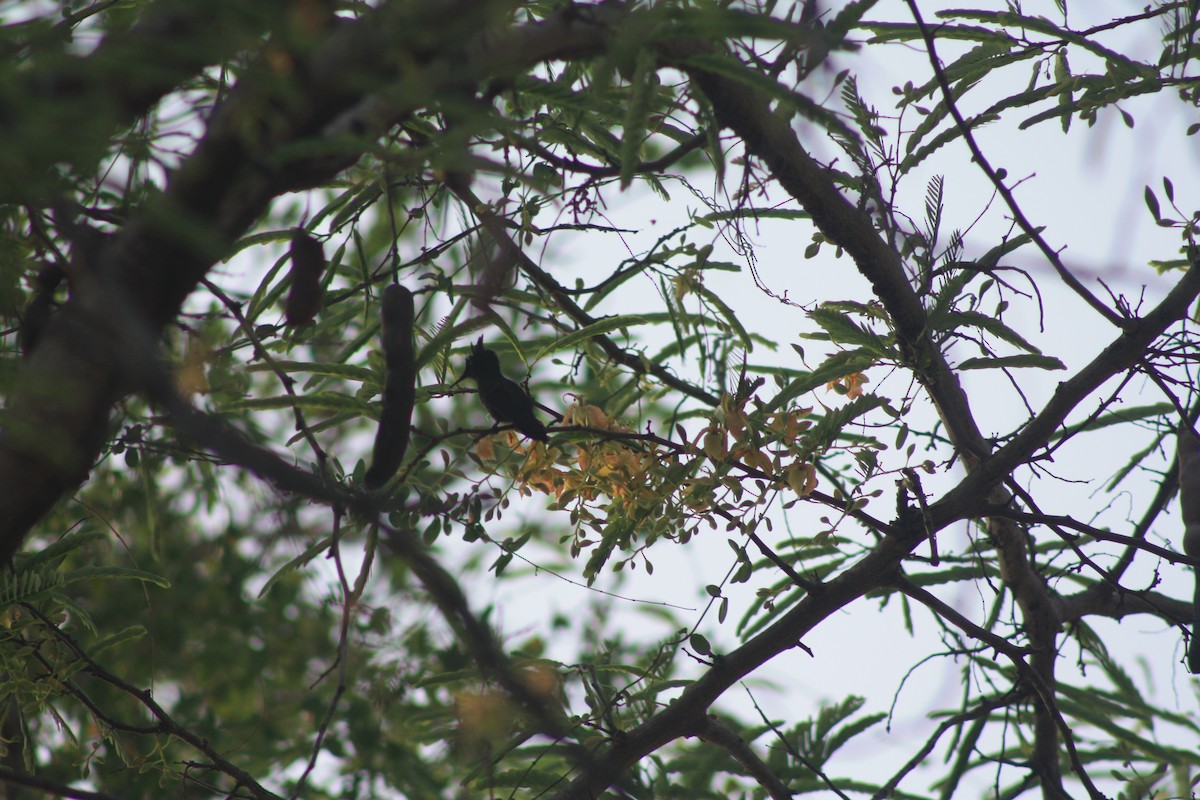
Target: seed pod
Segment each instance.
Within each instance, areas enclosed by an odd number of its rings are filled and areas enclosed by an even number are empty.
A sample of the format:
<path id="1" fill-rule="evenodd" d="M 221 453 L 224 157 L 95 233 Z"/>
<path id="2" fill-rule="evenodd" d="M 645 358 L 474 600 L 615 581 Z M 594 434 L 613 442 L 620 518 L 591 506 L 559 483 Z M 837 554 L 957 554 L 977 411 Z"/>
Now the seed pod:
<path id="1" fill-rule="evenodd" d="M 57 305 L 54 299 L 55 292 L 66 275 L 65 271 L 57 265 L 48 265 L 39 270 L 35 280 L 37 289 L 23 312 L 18 333 L 18 343 L 23 355 L 30 355 Z"/>
<path id="2" fill-rule="evenodd" d="M 1177 441 L 1181 509 L 1185 530 L 1182 543 L 1185 554 L 1194 558 L 1200 558 L 1200 442 L 1192 431 L 1191 426 L 1185 421 L 1179 427 Z M 1189 672 L 1200 675 L 1200 568 L 1196 568 L 1193 604 L 1193 623 L 1187 658 Z"/>
<path id="3" fill-rule="evenodd" d="M 412 292 L 397 284 L 391 284 L 384 290 L 381 306 L 382 327 L 381 340 L 385 358 L 386 374 L 381 413 L 372 455 L 372 462 L 364 477 L 364 483 L 368 489 L 377 489 L 388 481 L 400 466 L 408 446 L 415 395 L 415 360 L 413 344 L 414 302 Z"/>
<path id="4" fill-rule="evenodd" d="M 326 261 L 322 244 L 304 230 L 298 228 L 293 231 L 289 252 L 291 262 L 290 279 L 291 283 L 285 305 L 285 319 L 288 326 L 299 326 L 311 323 L 319 310 L 322 298 L 321 278 L 326 265 Z"/>

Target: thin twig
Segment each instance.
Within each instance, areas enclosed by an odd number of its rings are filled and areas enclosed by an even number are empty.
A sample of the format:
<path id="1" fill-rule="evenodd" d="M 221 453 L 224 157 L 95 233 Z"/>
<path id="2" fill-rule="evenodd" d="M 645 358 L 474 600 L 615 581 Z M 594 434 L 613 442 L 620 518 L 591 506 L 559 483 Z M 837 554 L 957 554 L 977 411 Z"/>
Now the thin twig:
<path id="1" fill-rule="evenodd" d="M 1108 321 L 1122 330 L 1130 324 L 1130 320 L 1122 316 L 1108 306 L 1083 285 L 1070 271 L 1024 214 L 1011 191 L 985 157 L 977 143 L 970 128 L 954 101 L 953 89 L 937 55 L 933 34 L 924 22 L 915 0 L 906 0 L 926 45 L 930 63 L 943 96 L 943 100 L 971 152 L 973 159 L 1003 198 L 1022 231 L 1033 240 L 1063 281 Z"/>
<path id="2" fill-rule="evenodd" d="M 45 625 L 51 633 L 68 647 L 85 665 L 86 671 L 132 697 L 144 706 L 158 722 L 155 732 L 170 735 L 182 740 L 209 759 L 216 768 L 250 791 L 260 800 L 283 800 L 259 784 L 250 774 L 239 768 L 225 758 L 203 738 L 175 721 L 153 698 L 150 692 L 138 689 L 121 678 L 111 673 L 97 662 L 70 636 L 34 607 L 26 605 L 25 609 Z"/>
<path id="3" fill-rule="evenodd" d="M 1052 691 L 1043 678 L 1024 658 L 1031 652 L 1013 645 L 1009 640 L 979 626 L 926 590 L 905 577 L 899 575 L 893 583 L 901 592 L 919 602 L 969 635 L 983 642 L 1008 658 L 1020 674 L 1029 684 L 1044 711 L 1052 717 L 1060 733 L 1073 769 L 1093 800 L 1107 800 L 1092 782 L 1076 749 L 1071 728 L 1059 710 Z"/>
<path id="4" fill-rule="evenodd" d="M 884 784 L 872 796 L 871 800 L 884 800 L 895 796 L 900 783 L 910 772 L 923 765 L 941 737 L 947 732 L 969 721 L 985 720 L 995 710 L 1008 706 L 1012 702 L 1010 697 L 996 697 L 981 703 L 969 711 L 957 714 L 942 721 L 917 752 Z"/>
<path id="5" fill-rule="evenodd" d="M 725 751 L 747 771 L 767 792 L 769 796 L 775 800 L 791 800 L 793 793 L 738 733 L 711 715 L 705 718 L 702 724 L 695 732 L 696 737 L 715 745 Z"/>
<path id="6" fill-rule="evenodd" d="M 251 344 L 257 357 L 263 360 L 277 377 L 287 394 L 295 400 L 297 396 L 294 388 L 295 380 L 284 371 L 278 362 L 262 344 L 253 327 L 247 319 L 236 302 L 206 277 L 201 282 L 226 308 L 234 317 L 243 333 Z M 315 455 L 322 474 L 328 477 L 328 457 L 315 438 L 307 424 L 303 411 L 299 403 L 292 403 L 296 429 L 300 431 Z"/>
<path id="7" fill-rule="evenodd" d="M 744 687 L 761 719 L 773 732 L 791 757 L 810 771 L 824 782 L 828 788 L 842 800 L 849 800 L 848 796 L 828 777 L 826 773 L 796 749 L 774 722 L 769 719 L 748 687 Z"/>
<path id="8" fill-rule="evenodd" d="M 50 795 L 78 800 L 125 800 L 115 795 L 104 792 L 82 789 L 73 787 L 33 775 L 18 773 L 6 768 L 0 768 L 0 783 L 31 788 Z"/>

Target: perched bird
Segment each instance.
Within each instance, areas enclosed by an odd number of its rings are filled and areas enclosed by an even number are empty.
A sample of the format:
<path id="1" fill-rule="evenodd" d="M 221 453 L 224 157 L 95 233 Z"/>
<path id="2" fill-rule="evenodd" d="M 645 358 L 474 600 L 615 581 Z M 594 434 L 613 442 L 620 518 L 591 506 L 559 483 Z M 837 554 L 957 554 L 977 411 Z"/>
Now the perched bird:
<path id="1" fill-rule="evenodd" d="M 534 415 L 534 402 L 522 387 L 502 374 L 498 354 L 483 346 L 482 336 L 473 347 L 465 366 L 465 375 L 475 381 L 481 401 L 488 412 L 498 423 L 507 422 L 529 438 L 543 442 L 548 441 L 546 426 Z"/>

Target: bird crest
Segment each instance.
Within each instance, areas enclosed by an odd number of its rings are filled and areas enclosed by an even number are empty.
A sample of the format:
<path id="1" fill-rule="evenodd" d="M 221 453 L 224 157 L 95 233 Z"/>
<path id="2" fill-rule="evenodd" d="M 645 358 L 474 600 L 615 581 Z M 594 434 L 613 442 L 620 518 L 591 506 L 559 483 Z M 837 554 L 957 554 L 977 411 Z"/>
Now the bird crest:
<path id="1" fill-rule="evenodd" d="M 466 360 L 465 369 L 466 375 L 473 377 L 481 375 L 491 375 L 499 372 L 499 358 L 494 352 L 484 346 L 482 335 L 471 347 L 471 351 Z"/>

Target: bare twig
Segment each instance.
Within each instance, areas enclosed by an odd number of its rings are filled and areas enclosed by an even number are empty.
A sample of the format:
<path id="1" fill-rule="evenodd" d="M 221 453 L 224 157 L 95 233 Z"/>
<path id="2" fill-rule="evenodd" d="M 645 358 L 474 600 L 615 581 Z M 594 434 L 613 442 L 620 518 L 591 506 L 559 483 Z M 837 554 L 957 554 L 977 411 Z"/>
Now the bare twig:
<path id="1" fill-rule="evenodd" d="M 73 800 L 122 800 L 116 796 L 108 793 L 77 788 L 36 776 L 17 772 L 6 768 L 0 768 L 0 783 L 16 786 L 21 786 L 40 791 L 48 795 L 69 798 Z"/>
<path id="2" fill-rule="evenodd" d="M 1106 800 L 1104 795 L 1095 787 L 1087 773 L 1076 749 L 1071 728 L 1058 709 L 1055 701 L 1053 683 L 1047 683 L 1039 669 L 1026 662 L 1025 657 L 1031 654 L 1036 660 L 1038 649 L 1024 650 L 1011 644 L 1008 640 L 982 628 L 926 590 L 904 577 L 900 577 L 894 582 L 899 590 L 926 606 L 937 615 L 1006 656 L 1027 681 L 1045 714 L 1052 719 L 1062 737 L 1073 769 L 1093 800 Z M 1062 797 L 1067 796 L 1061 785 L 1057 769 L 1049 770 L 1045 764 L 1038 763 L 1032 765 L 1043 779 L 1043 786 L 1050 792 Z M 1047 778 L 1054 783 L 1046 787 Z"/>
<path id="3" fill-rule="evenodd" d="M 203 738 L 177 722 L 154 700 L 151 692 L 140 690 L 107 670 L 92 658 L 74 639 L 36 609 L 26 604 L 26 610 L 41 621 L 53 635 L 66 645 L 76 657 L 85 664 L 86 671 L 135 699 L 147 709 L 158 723 L 151 729 L 136 728 L 137 732 L 151 732 L 171 735 L 183 741 L 210 760 L 213 766 L 250 791 L 258 800 L 282 800 L 279 796 L 263 787 L 248 773 L 236 766 L 222 755 Z"/>
<path id="4" fill-rule="evenodd" d="M 745 769 L 766 791 L 773 800 L 791 800 L 793 794 L 787 786 L 736 732 L 713 716 L 707 716 L 694 734 L 699 738 L 724 750 Z"/>
<path id="5" fill-rule="evenodd" d="M 1122 329 L 1131 321 L 1116 312 L 1097 297 L 1080 282 L 1063 263 L 1056 252 L 1049 246 L 1035 226 L 1026 218 L 1012 193 L 981 151 L 969 126 L 954 102 L 953 90 L 937 56 L 934 36 L 924 21 L 915 0 L 906 0 L 911 12 L 925 42 L 930 62 L 947 107 L 972 154 L 973 159 L 1003 198 L 1018 225 L 1035 243 L 1063 281 L 1077 294 L 1114 326 Z"/>
<path id="6" fill-rule="evenodd" d="M 294 386 L 295 380 L 284 371 L 278 362 L 262 344 L 253 327 L 242 312 L 238 304 L 221 289 L 206 278 L 200 281 L 226 308 L 234 317 L 243 333 L 251 344 L 257 357 L 263 360 L 279 380 L 285 391 L 291 397 L 296 398 Z M 329 477 L 327 455 L 316 440 L 307 423 L 302 409 L 299 404 L 293 404 L 293 411 L 296 430 L 300 432 L 312 450 L 323 475 Z"/>

